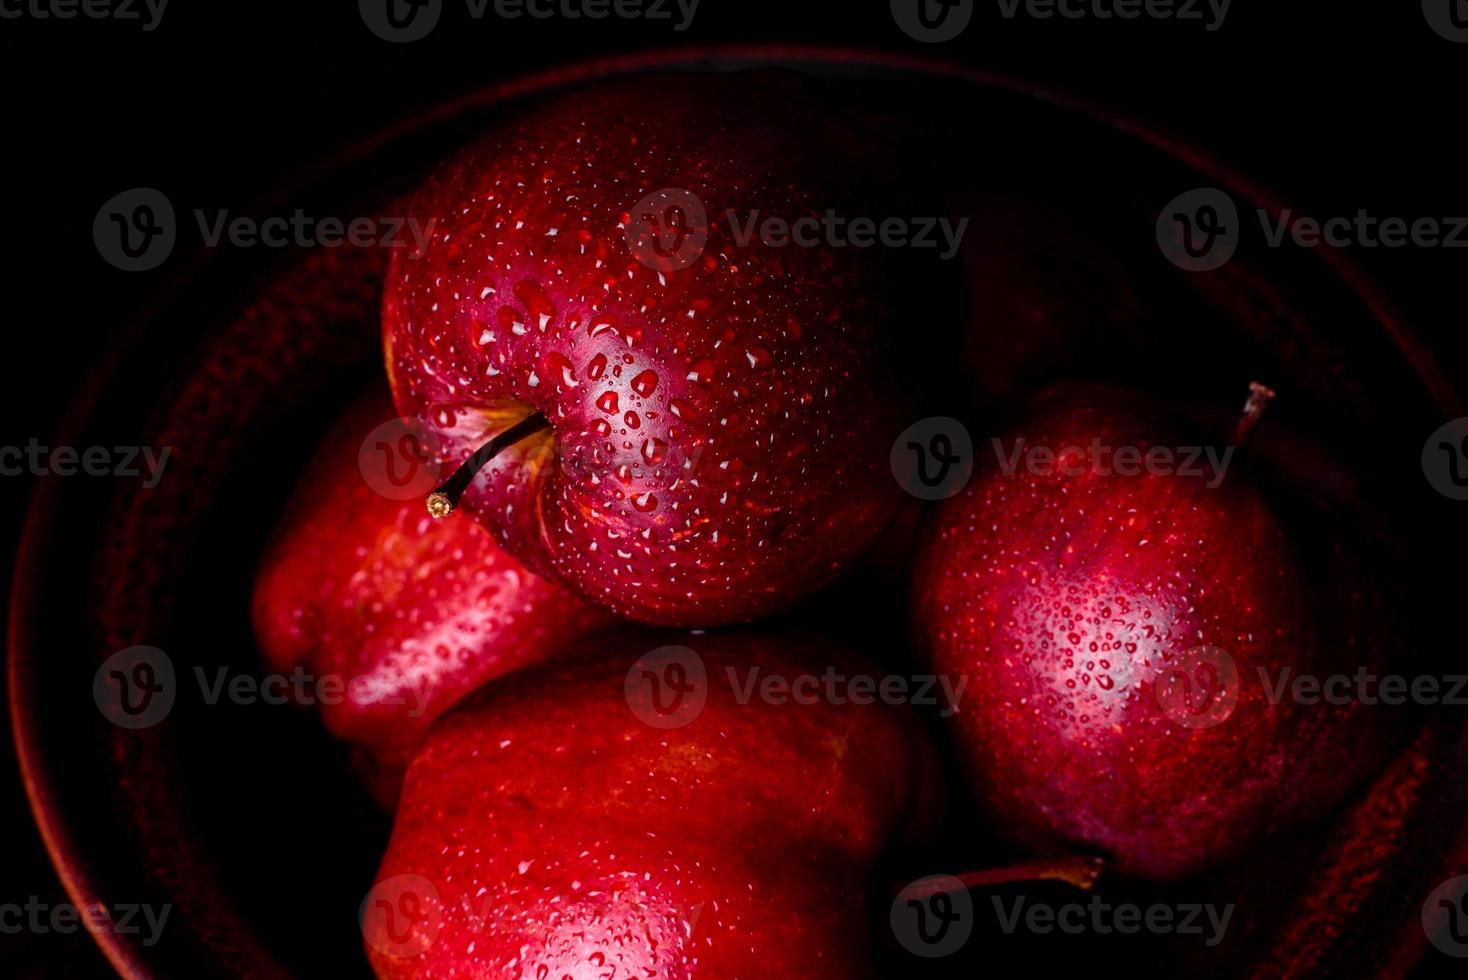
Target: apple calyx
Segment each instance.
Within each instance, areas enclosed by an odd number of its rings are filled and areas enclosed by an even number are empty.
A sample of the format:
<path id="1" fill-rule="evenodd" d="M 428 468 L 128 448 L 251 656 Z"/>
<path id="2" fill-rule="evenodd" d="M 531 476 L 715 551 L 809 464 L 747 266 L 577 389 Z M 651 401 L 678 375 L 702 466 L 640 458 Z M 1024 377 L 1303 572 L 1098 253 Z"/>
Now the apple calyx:
<path id="1" fill-rule="evenodd" d="M 1276 392 L 1271 388 L 1259 382 L 1250 382 L 1248 396 L 1231 443 L 1233 447 L 1241 448 L 1246 444 L 1270 403 L 1276 396 Z"/>
<path id="2" fill-rule="evenodd" d="M 1073 857 L 1021 862 L 996 868 L 972 871 L 952 876 L 937 877 L 907 886 L 901 891 L 906 897 L 920 900 L 937 894 L 955 891 L 955 882 L 967 890 L 1026 882 L 1053 881 L 1063 882 L 1083 891 L 1089 891 L 1098 879 L 1104 867 L 1104 861 L 1098 857 Z"/>
<path id="3" fill-rule="evenodd" d="M 426 508 L 433 519 L 441 519 L 451 514 L 471 482 L 480 469 L 506 448 L 549 426 L 549 421 L 543 413 L 536 412 L 497 434 L 478 449 L 445 481 L 426 498 Z"/>

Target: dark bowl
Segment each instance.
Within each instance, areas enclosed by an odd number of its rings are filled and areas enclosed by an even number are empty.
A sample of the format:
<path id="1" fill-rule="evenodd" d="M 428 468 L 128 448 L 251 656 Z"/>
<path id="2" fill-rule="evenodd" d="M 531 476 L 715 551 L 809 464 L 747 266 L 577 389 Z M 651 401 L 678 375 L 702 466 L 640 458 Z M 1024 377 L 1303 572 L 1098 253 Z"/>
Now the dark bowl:
<path id="1" fill-rule="evenodd" d="M 105 954 L 123 975 L 367 974 L 356 917 L 390 826 L 352 776 L 346 754 L 306 711 L 203 699 L 198 676 L 260 673 L 247 607 L 259 549 L 311 448 L 347 399 L 382 378 L 376 322 L 381 251 L 344 249 L 275 253 L 241 252 L 181 263 L 157 308 L 131 328 L 86 387 L 54 444 L 172 447 L 170 467 L 156 488 L 84 479 L 43 481 L 30 508 L 15 571 L 9 649 L 11 712 L 24 780 L 48 850 L 73 902 L 170 904 L 169 927 L 153 946 L 136 935 L 96 934 Z M 1168 396 L 1232 401 L 1257 376 L 1290 393 L 1278 410 L 1370 476 L 1385 519 L 1407 543 L 1413 560 L 1395 572 L 1412 593 L 1402 637 L 1417 670 L 1439 669 L 1448 657 L 1455 583 L 1439 573 L 1463 542 L 1448 505 L 1421 477 L 1422 440 L 1462 408 L 1431 354 L 1364 274 L 1338 251 L 1246 248 L 1219 274 L 1186 273 L 1164 261 L 1153 233 L 1158 208 L 1181 191 L 1204 185 L 1225 188 L 1240 205 L 1278 211 L 1276 199 L 1210 157 L 1120 115 L 985 72 L 926 60 L 862 51 L 764 47 L 701 49 L 597 61 L 493 86 L 416 117 L 324 163 L 263 209 L 303 208 L 309 215 L 385 214 L 435 161 L 504 113 L 557 90 L 628 72 L 786 66 L 824 79 L 853 112 L 948 180 L 956 201 L 972 191 L 1050 207 L 1105 243 L 1147 310 L 1125 331 L 1080 336 L 1055 349 L 1040 373 L 1136 382 Z M 1455 715 L 1423 711 L 1390 764 L 1327 824 L 1305 829 L 1183 890 L 1240 897 L 1240 924 L 1225 949 L 1199 952 L 1152 938 L 1124 948 L 1132 960 L 1205 973 L 1405 973 L 1429 947 L 1418 914 L 1431 888 L 1468 867 L 1464 725 Z M 165 719 L 138 730 L 110 724 L 94 702 L 93 679 L 108 656 L 139 644 L 166 650 L 175 671 L 175 698 Z M 953 959 L 944 969 L 957 974 L 1002 957 L 1086 960 L 1122 949 L 1059 943 Z M 983 853 L 961 799 L 949 830 L 952 852 Z M 1038 278 L 1066 287 L 1064 243 L 1037 261 Z M 816 616 L 851 598 L 848 582 L 810 607 Z M 1146 884 L 1119 881 L 1118 894 L 1154 894 Z M 887 949 L 893 971 L 914 966 Z"/>

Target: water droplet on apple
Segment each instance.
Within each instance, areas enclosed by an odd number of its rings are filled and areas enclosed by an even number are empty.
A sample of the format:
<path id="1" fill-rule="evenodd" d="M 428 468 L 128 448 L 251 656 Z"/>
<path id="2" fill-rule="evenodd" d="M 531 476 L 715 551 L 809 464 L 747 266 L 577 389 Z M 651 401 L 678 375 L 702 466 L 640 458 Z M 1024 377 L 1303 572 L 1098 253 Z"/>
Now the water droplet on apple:
<path id="1" fill-rule="evenodd" d="M 659 378 L 653 370 L 644 370 L 632 380 L 632 388 L 639 396 L 646 398 L 650 396 L 658 384 Z"/>

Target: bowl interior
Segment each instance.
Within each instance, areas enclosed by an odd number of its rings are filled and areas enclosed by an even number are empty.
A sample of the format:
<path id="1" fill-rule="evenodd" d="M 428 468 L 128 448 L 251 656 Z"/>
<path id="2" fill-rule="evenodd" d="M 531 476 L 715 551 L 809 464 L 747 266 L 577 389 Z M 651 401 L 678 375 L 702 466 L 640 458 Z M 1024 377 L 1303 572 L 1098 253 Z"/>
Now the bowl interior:
<path id="1" fill-rule="evenodd" d="M 356 918 L 390 827 L 352 777 L 346 754 L 306 711 L 206 697 L 220 677 L 262 675 L 247 617 L 259 548 L 335 407 L 382 378 L 376 321 L 382 254 L 341 248 L 312 253 L 220 255 L 202 268 L 112 356 L 69 421 L 68 444 L 172 447 L 171 467 L 155 488 L 81 480 L 46 483 L 30 515 L 15 583 L 11 657 L 13 709 L 26 778 L 49 847 L 77 901 L 170 903 L 173 926 L 154 947 L 128 937 L 98 936 L 114 963 L 128 973 L 367 973 Z M 1037 354 L 993 382 L 1020 390 L 1066 376 L 1128 382 L 1173 398 L 1227 405 L 1241 400 L 1247 381 L 1263 378 L 1284 392 L 1276 411 L 1371 477 L 1373 497 L 1416 554 L 1450 553 L 1460 532 L 1420 473 L 1423 439 L 1457 410 L 1433 362 L 1361 277 L 1337 257 L 1246 242 L 1221 275 L 1187 273 L 1163 259 L 1154 232 L 1158 210 L 1182 190 L 1223 185 L 1244 208 L 1271 206 L 1259 193 L 1203 159 L 1141 134 L 1126 122 L 980 75 L 886 57 L 785 51 L 687 54 L 586 66 L 476 93 L 349 153 L 300 187 L 294 198 L 309 214 L 386 214 L 431 164 L 496 118 L 556 90 L 622 71 L 652 68 L 722 70 L 774 63 L 823 77 L 857 120 L 896 143 L 912 171 L 936 182 L 938 207 L 972 217 L 967 240 L 1020 269 L 1021 287 L 1075 303 L 1079 328 L 1035 340 Z M 1310 827 L 1190 890 L 1247 889 L 1255 898 L 1230 955 L 1243 959 L 1267 949 L 1331 837 Z M 177 697 L 166 720 L 143 730 L 123 730 L 103 720 L 91 696 L 93 675 L 111 653 L 141 643 L 164 649 L 176 669 Z M 868 608 L 858 639 L 870 649 L 901 644 L 900 602 L 883 585 L 848 581 L 812 608 Z M 1446 584 L 1418 564 L 1403 569 L 1417 609 L 1405 647 L 1428 667 L 1444 653 Z M 950 329 L 918 319 L 903 327 L 942 364 L 958 363 Z M 949 848 L 979 859 L 993 853 L 958 800 Z M 1085 942 L 1042 943 L 1021 951 L 1031 964 L 1095 956 Z M 1139 939 L 1133 955 L 1161 968 L 1187 961 L 1187 952 Z M 1456 827 L 1462 795 L 1443 793 L 1423 826 Z M 1007 398 L 976 398 L 957 407 L 982 427 L 1006 408 Z M 1005 300 L 978 291 L 967 304 L 976 310 Z M 1141 884 L 1120 882 L 1119 894 L 1152 894 Z M 959 973 L 985 961 L 958 959 L 945 967 Z M 1428 866 L 1448 841 L 1415 856 Z"/>

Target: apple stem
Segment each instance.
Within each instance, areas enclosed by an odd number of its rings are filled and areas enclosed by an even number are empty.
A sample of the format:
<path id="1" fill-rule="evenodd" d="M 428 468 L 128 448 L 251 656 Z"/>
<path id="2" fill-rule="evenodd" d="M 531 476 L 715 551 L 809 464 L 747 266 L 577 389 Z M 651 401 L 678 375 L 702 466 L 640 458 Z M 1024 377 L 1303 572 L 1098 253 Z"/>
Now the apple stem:
<path id="1" fill-rule="evenodd" d="M 1259 382 L 1250 382 L 1249 393 L 1231 443 L 1233 447 L 1241 448 L 1246 444 L 1271 401 L 1276 397 L 1276 391 Z"/>
<path id="2" fill-rule="evenodd" d="M 1094 857 L 1075 857 L 1023 862 L 997 868 L 974 871 L 948 877 L 948 883 L 940 877 L 916 887 L 910 886 L 904 892 L 909 898 L 920 899 L 954 889 L 944 886 L 954 881 L 969 889 L 1016 883 L 1048 880 L 1064 882 L 1080 890 L 1090 890 L 1100 876 L 1104 863 L 1102 859 Z"/>
<path id="3" fill-rule="evenodd" d="M 485 443 L 456 470 L 453 474 L 429 495 L 426 501 L 427 510 L 433 518 L 438 519 L 449 516 L 480 469 L 506 448 L 549 426 L 549 422 L 543 413 L 536 412 L 507 429 L 502 431 Z"/>

